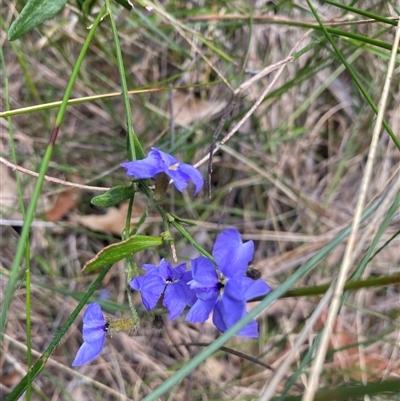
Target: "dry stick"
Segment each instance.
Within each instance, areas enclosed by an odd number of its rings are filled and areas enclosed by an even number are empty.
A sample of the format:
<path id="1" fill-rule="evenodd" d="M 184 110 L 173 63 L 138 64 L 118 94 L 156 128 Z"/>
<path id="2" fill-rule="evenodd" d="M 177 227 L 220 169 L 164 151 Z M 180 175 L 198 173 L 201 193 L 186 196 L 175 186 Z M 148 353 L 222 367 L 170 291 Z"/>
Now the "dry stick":
<path id="1" fill-rule="evenodd" d="M 208 154 L 209 159 L 208 168 L 208 172 L 207 189 L 208 197 L 211 198 L 211 180 L 213 156 L 218 149 L 216 149 L 215 143 L 220 134 L 225 123 L 227 119 L 231 114 L 236 105 L 237 100 L 242 93 L 255 82 L 259 80 L 277 69 L 283 65 L 293 61 L 293 58 L 290 56 L 285 59 L 275 64 L 270 65 L 266 67 L 249 79 L 243 83 L 233 92 L 233 96 L 226 108 L 224 113 L 213 135 L 212 140 Z M 253 108 L 249 116 L 256 110 Z M 262 99 L 267 95 L 268 91 L 265 95 L 263 93 Z M 246 113 L 246 119 L 248 118 Z M 199 164 L 197 162 L 196 166 Z M 240 128 L 241 124 L 238 129 Z M 259 104 L 256 107 L 257 108 Z"/>
<path id="2" fill-rule="evenodd" d="M 82 189 L 104 192 L 108 191 L 111 188 L 103 187 L 89 186 L 75 183 L 63 180 L 58 179 L 50 176 L 45 175 L 44 179 L 49 182 L 51 182 L 66 186 Z M 2 157 L 0 157 L 0 163 L 1 163 L 13 169 L 38 178 L 39 174 L 33 171 L 24 168 L 13 163 Z"/>
<path id="3" fill-rule="evenodd" d="M 223 126 L 224 126 L 227 119 L 232 113 L 236 105 L 236 98 L 234 95 L 226 107 L 225 111 L 219 122 L 217 127 L 213 135 L 209 151 L 208 175 L 207 184 L 207 188 L 208 198 L 211 199 L 211 179 L 212 171 L 213 154 L 215 147 L 215 143 L 222 130 Z"/>
<path id="4" fill-rule="evenodd" d="M 283 71 L 283 70 L 287 63 L 293 61 L 293 57 L 290 56 L 275 64 L 269 66 L 264 69 L 259 73 L 254 76 L 240 86 L 234 91 L 234 95 L 236 96 L 257 80 L 275 70 L 278 69 L 277 73 L 260 97 L 256 101 L 251 108 L 245 115 L 232 129 L 221 141 L 219 144 L 215 145 L 214 149 L 194 165 L 194 167 L 198 167 L 205 163 L 209 159 L 211 154 L 213 155 L 235 134 L 250 117 L 252 115 L 268 94 L 275 83 Z"/>
<path id="5" fill-rule="evenodd" d="M 379 138 L 379 134 L 382 126 L 383 116 L 387 101 L 395 63 L 395 59 L 400 40 L 400 19 L 396 29 L 396 34 L 389 63 L 387 75 L 385 82 L 381 99 L 379 105 L 379 109 L 373 133 L 364 176 L 361 185 L 360 195 L 357 204 L 351 232 L 349 238 L 341 267 L 339 272 L 338 279 L 335 285 L 333 298 L 322 335 L 311 370 L 311 374 L 308 386 L 301 401 L 313 401 L 318 387 L 319 379 L 323 366 L 330 338 L 333 328 L 334 321 L 339 311 L 345 281 L 353 259 L 352 253 L 355 246 L 358 230 L 369 184 L 372 174 L 372 170 L 377 148 Z"/>

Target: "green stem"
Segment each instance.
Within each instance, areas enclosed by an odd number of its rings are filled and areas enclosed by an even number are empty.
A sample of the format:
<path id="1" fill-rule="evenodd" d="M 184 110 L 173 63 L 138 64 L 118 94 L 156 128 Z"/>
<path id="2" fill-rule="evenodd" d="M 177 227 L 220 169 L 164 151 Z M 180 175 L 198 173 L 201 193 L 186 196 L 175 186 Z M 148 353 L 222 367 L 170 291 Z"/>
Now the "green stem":
<path id="1" fill-rule="evenodd" d="M 31 388 L 32 379 L 31 375 L 32 363 L 32 350 L 31 327 L 31 286 L 30 263 L 30 247 L 28 242 L 26 249 L 26 270 L 25 274 L 26 290 L 26 327 L 27 349 L 27 382 L 26 399 L 29 400 L 31 399 Z"/>
<path id="2" fill-rule="evenodd" d="M 170 220 L 170 224 L 177 229 L 177 231 L 193 245 L 201 254 L 209 259 L 215 264 L 216 264 L 214 257 L 198 244 L 192 237 L 184 228 L 180 223 L 175 220 L 175 219 L 171 218 Z"/>
<path id="3" fill-rule="evenodd" d="M 129 235 L 130 236 L 132 236 L 136 234 L 141 226 L 145 221 L 147 218 L 149 214 L 149 209 L 147 206 L 145 211 L 139 220 L 135 225 Z"/>
<path id="4" fill-rule="evenodd" d="M 104 278 L 113 265 L 108 265 L 102 270 L 87 292 L 83 295 L 82 299 L 65 323 L 59 330 L 52 341 L 39 359 L 35 363 L 30 372 L 32 381 L 44 370 L 47 360 L 50 356 L 63 337 L 88 301 L 94 292 L 99 286 Z M 22 396 L 27 387 L 28 381 L 28 375 L 26 375 L 17 385 L 5 400 L 6 401 L 16 401 Z"/>
<path id="5" fill-rule="evenodd" d="M 2 341 L 7 319 L 8 313 L 15 289 L 15 286 L 22 261 L 24 252 L 28 241 L 30 229 L 34 216 L 37 204 L 43 184 L 45 175 L 52 155 L 56 139 L 62 122 L 65 115 L 68 100 L 70 96 L 81 65 L 96 29 L 104 15 L 105 7 L 103 7 L 94 22 L 83 45 L 82 49 L 77 60 L 66 89 L 61 106 L 58 112 L 53 130 L 41 166 L 38 178 L 35 185 L 31 201 L 26 214 L 24 223 L 13 263 L 9 280 L 4 297 L 3 306 L 0 316 L 0 342 Z"/>
<path id="6" fill-rule="evenodd" d="M 349 281 L 344 285 L 344 290 L 357 290 L 362 288 L 377 287 L 400 283 L 400 275 L 395 275 L 393 276 L 388 276 L 357 281 Z M 331 284 L 308 287 L 303 288 L 293 289 L 282 295 L 282 298 L 292 297 L 321 295 L 325 293 L 330 288 Z M 254 299 L 254 301 L 263 299 L 263 297 L 259 297 L 258 299 Z"/>
<path id="7" fill-rule="evenodd" d="M 120 78 L 123 97 L 125 109 L 127 126 L 129 148 L 128 151 L 130 160 L 144 159 L 145 155 L 143 149 L 134 131 L 133 127 L 131 109 L 129 98 L 124 66 L 123 63 L 122 54 L 115 22 L 112 11 L 110 5 L 110 1 L 106 0 L 106 4 L 107 10 L 109 15 L 115 47 Z"/>
<path id="8" fill-rule="evenodd" d="M 337 7 L 353 13 L 385 23 L 391 25 L 396 26 L 398 22 L 394 19 L 389 19 L 373 13 L 352 7 L 344 4 L 329 0 L 322 0 L 323 2 Z"/>

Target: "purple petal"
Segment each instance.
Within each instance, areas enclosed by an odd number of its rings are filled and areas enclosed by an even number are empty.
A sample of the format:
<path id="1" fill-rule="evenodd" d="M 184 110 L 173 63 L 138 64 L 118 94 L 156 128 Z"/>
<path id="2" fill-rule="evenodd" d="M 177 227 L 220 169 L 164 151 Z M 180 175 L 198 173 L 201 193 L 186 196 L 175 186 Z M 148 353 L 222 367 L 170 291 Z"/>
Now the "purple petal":
<path id="1" fill-rule="evenodd" d="M 102 338 L 105 334 L 105 320 L 99 304 L 97 303 L 90 303 L 87 307 L 83 316 L 83 327 L 82 332 L 84 342 L 95 342 Z"/>
<path id="2" fill-rule="evenodd" d="M 259 337 L 258 322 L 257 322 L 254 320 L 252 320 L 252 321 L 239 331 L 237 334 L 243 337 L 253 338 L 257 338 Z"/>
<path id="3" fill-rule="evenodd" d="M 164 296 L 163 305 L 167 308 L 169 312 L 169 316 L 170 320 L 174 320 L 176 318 L 182 313 L 186 306 L 186 294 L 185 290 L 186 284 L 182 283 L 176 283 L 174 284 L 169 284 L 165 292 Z"/>
<path id="4" fill-rule="evenodd" d="M 173 275 L 173 268 L 171 264 L 163 259 L 160 262 L 160 264 L 158 270 L 158 275 L 165 281 L 172 281 Z"/>
<path id="5" fill-rule="evenodd" d="M 91 343 L 96 342 L 104 336 L 106 332 L 106 328 L 104 320 L 102 324 L 103 325 L 93 328 L 86 328 L 84 324 L 82 334 L 84 342 L 86 342 Z"/>
<path id="6" fill-rule="evenodd" d="M 186 189 L 188 185 L 190 180 L 190 176 L 180 170 L 180 165 L 181 163 L 174 165 L 167 170 L 166 173 L 173 181 L 176 188 L 181 192 L 185 189 Z M 176 169 L 172 169 L 176 167 Z"/>
<path id="7" fill-rule="evenodd" d="M 256 298 L 256 297 L 263 296 L 267 294 L 271 291 L 271 288 L 261 279 L 259 279 L 255 281 L 250 278 L 246 277 L 243 277 L 243 291 L 244 299 L 247 301 Z"/>
<path id="8" fill-rule="evenodd" d="M 94 302 L 89 304 L 88 305 L 83 316 L 83 329 L 87 329 L 96 328 L 102 326 L 104 327 L 105 323 L 105 321 L 103 313 L 102 313 L 100 305 L 98 303 Z"/>
<path id="9" fill-rule="evenodd" d="M 173 268 L 172 275 L 172 280 L 174 281 L 182 278 L 186 272 L 186 263 L 183 263 Z"/>
<path id="10" fill-rule="evenodd" d="M 104 318 L 103 313 L 100 306 L 97 302 L 92 302 L 94 303 L 89 304 L 86 309 L 84 314 L 83 315 L 83 324 L 88 327 L 94 327 L 98 326 L 101 321 L 104 325 Z"/>
<path id="11" fill-rule="evenodd" d="M 140 288 L 143 303 L 147 310 L 151 310 L 156 306 L 161 295 L 164 290 L 166 285 L 163 279 L 157 275 L 151 274 L 153 275 L 145 275 Z"/>
<path id="12" fill-rule="evenodd" d="M 103 347 L 106 334 L 104 331 L 102 337 L 95 341 L 90 343 L 84 342 L 79 349 L 77 354 L 71 366 L 80 366 L 91 361 L 97 357 L 101 352 Z"/>
<path id="13" fill-rule="evenodd" d="M 186 302 L 188 306 L 192 307 L 197 300 L 198 299 L 195 291 L 191 289 L 189 284 L 188 286 L 188 284 L 192 279 L 192 273 L 191 271 L 187 271 L 182 277 L 180 281 L 180 282 L 185 288 L 186 298 Z"/>
<path id="14" fill-rule="evenodd" d="M 148 272 L 146 274 L 153 270 L 158 270 L 158 266 L 150 264 L 146 264 L 142 265 L 142 268 Z"/>
<path id="15" fill-rule="evenodd" d="M 205 322 L 208 318 L 215 305 L 217 297 L 213 299 L 207 300 L 202 300 L 200 299 L 192 306 L 187 315 L 186 320 L 187 321 L 194 323 L 201 323 Z"/>
<path id="16" fill-rule="evenodd" d="M 231 327 L 246 315 L 245 302 L 241 302 L 231 298 L 224 293 L 221 299 L 217 303 L 214 309 L 213 322 L 218 329 L 222 332 L 224 332 Z M 253 320 L 236 334 L 245 337 L 258 338 L 258 323 Z"/>
<path id="17" fill-rule="evenodd" d="M 144 279 L 145 281 L 145 276 L 139 276 L 130 281 L 129 284 L 131 288 L 137 291 L 141 291 L 141 289 Z"/>
<path id="18" fill-rule="evenodd" d="M 151 151 L 148 156 L 144 159 L 140 160 L 126 162 L 121 164 L 121 167 L 125 168 L 127 176 L 134 176 L 141 179 L 150 178 L 155 176 L 156 174 L 164 171 L 165 167 L 159 156 Z"/>
<path id="19" fill-rule="evenodd" d="M 162 167 L 162 171 L 166 173 L 169 173 L 166 171 L 170 168 L 169 167 L 179 163 L 179 162 L 176 158 L 169 154 L 165 152 L 161 151 L 154 147 L 152 147 L 150 153 L 149 151 L 149 156 L 151 156 L 158 161 L 158 164 Z"/>
<path id="20" fill-rule="evenodd" d="M 224 333 L 228 328 L 225 321 L 224 317 L 226 313 L 222 306 L 221 302 L 219 300 L 215 306 L 213 313 L 213 322 L 214 324 L 221 333 Z"/>
<path id="21" fill-rule="evenodd" d="M 159 275 L 166 281 L 175 281 L 179 279 L 183 276 L 186 271 L 186 263 L 181 264 L 175 267 L 171 267 L 173 266 L 163 258 L 160 262 L 159 271 Z"/>
<path id="22" fill-rule="evenodd" d="M 206 288 L 214 289 L 218 283 L 218 277 L 215 265 L 207 258 L 203 257 L 199 257 L 191 260 L 191 262 L 193 279 L 191 283 L 191 288 L 195 288 L 202 289 L 200 288 L 208 289 Z"/>
<path id="23" fill-rule="evenodd" d="M 166 173 L 174 180 L 174 184 L 178 190 L 182 192 L 188 185 L 188 181 L 192 180 L 195 186 L 195 190 L 194 194 L 196 195 L 202 188 L 204 184 L 203 178 L 200 173 L 196 168 L 189 164 L 185 163 L 179 163 L 179 164 L 171 166 Z"/>
<path id="24" fill-rule="evenodd" d="M 235 278 L 243 276 L 245 273 L 249 263 L 252 260 L 254 251 L 254 244 L 252 240 L 245 243 L 242 242 L 240 234 L 236 229 L 226 229 L 217 238 L 213 250 L 213 256 L 215 257 L 219 269 L 224 276 L 228 278 Z"/>

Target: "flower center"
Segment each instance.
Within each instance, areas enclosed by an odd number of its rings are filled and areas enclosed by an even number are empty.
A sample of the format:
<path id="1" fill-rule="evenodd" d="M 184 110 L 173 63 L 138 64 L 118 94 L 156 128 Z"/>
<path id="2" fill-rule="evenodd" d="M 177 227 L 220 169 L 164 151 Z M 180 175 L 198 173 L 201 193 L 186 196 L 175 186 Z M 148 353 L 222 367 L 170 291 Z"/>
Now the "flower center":
<path id="1" fill-rule="evenodd" d="M 180 162 L 176 163 L 168 167 L 169 171 L 170 170 L 176 171 L 177 170 L 179 166 L 179 163 Z"/>

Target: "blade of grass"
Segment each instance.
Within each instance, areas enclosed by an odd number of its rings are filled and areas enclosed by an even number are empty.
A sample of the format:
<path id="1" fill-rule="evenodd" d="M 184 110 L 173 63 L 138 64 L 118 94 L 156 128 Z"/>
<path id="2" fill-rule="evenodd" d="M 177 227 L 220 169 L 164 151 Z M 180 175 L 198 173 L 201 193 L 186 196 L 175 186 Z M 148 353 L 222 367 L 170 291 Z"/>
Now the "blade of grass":
<path id="1" fill-rule="evenodd" d="M 117 59 L 118 68 L 120 77 L 123 98 L 125 110 L 129 146 L 128 153 L 130 160 L 143 159 L 145 156 L 143 149 L 137 137 L 133 127 L 132 114 L 126 81 L 126 77 L 118 35 L 114 18 L 113 13 L 110 6 L 110 1 L 106 0 L 106 6 L 107 10 L 110 20 L 114 42 Z"/>
<path id="2" fill-rule="evenodd" d="M 391 25 L 396 26 L 397 24 L 396 20 L 389 19 L 381 16 L 378 14 L 373 13 L 359 9 L 356 8 L 345 4 L 329 0 L 322 0 L 322 2 L 326 3 L 353 13 L 385 23 Z"/>
<path id="3" fill-rule="evenodd" d="M 0 316 L 0 341 L 1 343 L 6 324 L 8 313 L 13 296 L 18 275 L 29 236 L 30 227 L 34 218 L 36 208 L 43 184 L 45 175 L 53 152 L 56 139 L 67 108 L 67 102 L 71 94 L 78 73 L 92 38 L 96 29 L 104 15 L 105 7 L 103 7 L 97 16 L 88 34 L 73 70 L 64 95 L 62 103 L 58 112 L 52 133 L 41 166 L 38 179 L 36 182 L 33 193 L 26 215 L 20 238 L 18 244 L 15 257 L 11 269 L 11 273 L 4 297 L 3 305 Z"/>

